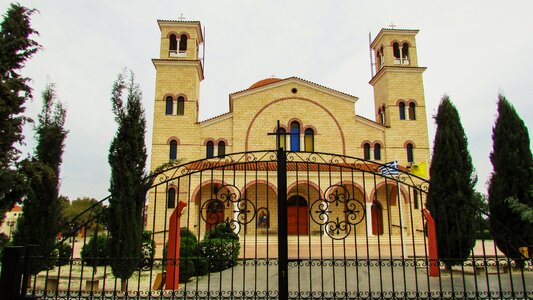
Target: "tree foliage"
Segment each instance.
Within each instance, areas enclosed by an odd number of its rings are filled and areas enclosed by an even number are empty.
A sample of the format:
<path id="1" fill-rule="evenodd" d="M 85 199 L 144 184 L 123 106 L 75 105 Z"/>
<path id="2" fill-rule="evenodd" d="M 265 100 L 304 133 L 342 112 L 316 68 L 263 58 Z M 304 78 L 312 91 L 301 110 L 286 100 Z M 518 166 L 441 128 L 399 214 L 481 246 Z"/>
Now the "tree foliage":
<path id="1" fill-rule="evenodd" d="M 489 185 L 489 194 L 490 228 L 497 246 L 506 256 L 516 259 L 521 257 L 517 248 L 533 244 L 533 224 L 522 219 L 519 211 L 514 211 L 506 199 L 511 198 L 516 200 L 515 206 L 524 207 L 533 207 L 533 195 L 531 195 L 531 187 L 533 183 L 533 160 L 530 145 L 528 130 L 524 123 L 520 118 L 514 108 L 503 95 L 499 95 L 498 108 L 498 115 L 493 130 L 493 149 L 490 156 L 493 167 L 493 173 Z"/>
<path id="2" fill-rule="evenodd" d="M 66 112 L 60 101 L 56 101 L 55 93 L 53 84 L 49 84 L 43 93 L 43 108 L 36 129 L 37 145 L 35 151 L 35 158 L 25 159 L 20 165 L 19 169 L 24 178 L 24 195 L 22 217 L 19 219 L 14 237 L 14 245 L 21 245 L 34 244 L 39 245 L 34 254 L 38 256 L 48 257 L 54 249 L 56 238 L 61 229 L 61 209 L 63 205 L 59 197 L 59 171 L 67 132 L 64 127 Z M 47 267 L 47 262 L 35 262 L 30 269 L 34 274 Z"/>
<path id="3" fill-rule="evenodd" d="M 0 225 L 2 222 L 5 214 L 22 196 L 22 187 L 24 179 L 15 169 L 15 164 L 20 154 L 15 145 L 23 143 L 22 127 L 28 119 L 23 114 L 25 110 L 24 103 L 32 97 L 32 90 L 28 83 L 30 79 L 20 75 L 20 71 L 24 66 L 26 61 L 38 51 L 39 45 L 31 37 L 38 33 L 31 27 L 30 18 L 35 11 L 16 4 L 11 4 L 0 23 Z"/>
<path id="4" fill-rule="evenodd" d="M 94 198 L 86 197 L 80 197 L 65 205 L 62 210 L 62 218 L 65 220 L 66 232 L 70 232 L 70 228 L 77 229 L 84 227 L 87 233 L 88 231 L 101 230 L 106 224 L 106 217 L 105 219 L 106 208 Z"/>
<path id="5" fill-rule="evenodd" d="M 468 144 L 458 113 L 448 96 L 443 96 L 435 119 L 437 126 L 436 136 L 434 141 L 432 161 L 430 172 L 431 180 L 427 202 L 427 206 L 435 222 L 439 257 L 449 269 L 452 265 L 461 263 L 466 260 L 475 243 L 474 225 L 478 203 L 474 193 L 475 180 L 473 176 L 473 167 L 471 158 L 467 148 Z"/>
<path id="6" fill-rule="evenodd" d="M 145 173 L 145 166 L 147 157 L 145 143 L 145 117 L 141 102 L 141 91 L 131 72 L 128 82 L 123 73 L 119 75 L 113 86 L 112 97 L 112 106 L 118 126 L 116 134 L 111 144 L 108 158 L 111 169 L 109 219 L 111 265 L 114 275 L 122 280 L 122 287 L 125 287 L 125 282 L 133 273 L 139 264 L 142 243 L 143 223 L 143 211 L 147 192 L 151 183 Z M 125 90 L 127 92 L 126 103 L 123 98 Z"/>

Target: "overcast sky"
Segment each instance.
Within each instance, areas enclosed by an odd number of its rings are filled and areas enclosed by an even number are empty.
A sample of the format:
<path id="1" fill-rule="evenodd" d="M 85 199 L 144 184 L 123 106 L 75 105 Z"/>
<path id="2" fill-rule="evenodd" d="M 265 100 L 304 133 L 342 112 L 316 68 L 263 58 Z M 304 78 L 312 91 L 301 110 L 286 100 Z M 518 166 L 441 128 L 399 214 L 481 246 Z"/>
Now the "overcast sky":
<path id="1" fill-rule="evenodd" d="M 492 126 L 495 120 L 497 95 L 500 91 L 511 101 L 531 131 L 533 123 L 533 36 L 533 1 L 288 1 L 139 1 L 70 0 L 42 1 L 20 1 L 25 6 L 38 9 L 39 13 L 32 18 L 32 26 L 41 33 L 36 39 L 44 48 L 28 62 L 23 74 L 31 78 L 36 98 L 27 105 L 27 113 L 35 119 L 41 108 L 40 94 L 49 78 L 57 86 L 57 93 L 68 109 L 66 126 L 69 131 L 61 171 L 61 193 L 72 199 L 84 196 L 101 199 L 108 194 L 109 168 L 107 160 L 108 149 L 116 128 L 111 110 L 110 97 L 112 83 L 124 67 L 132 68 L 141 86 L 148 123 L 147 146 L 151 145 L 151 130 L 156 72 L 150 60 L 159 56 L 160 34 L 156 19 L 176 19 L 182 15 L 188 20 L 199 20 L 205 28 L 205 80 L 201 83 L 200 116 L 205 119 L 228 111 L 228 94 L 245 89 L 258 80 L 273 76 L 281 78 L 296 76 L 359 97 L 356 107 L 356 113 L 374 120 L 368 44 L 368 33 L 376 34 L 392 22 L 399 28 L 420 29 L 417 39 L 419 65 L 427 67 L 424 79 L 430 141 L 432 146 L 435 129 L 432 117 L 443 94 L 448 94 L 458 109 L 469 141 L 469 148 L 479 177 L 478 190 L 484 193 L 491 170 L 490 160 Z M 31 129 L 26 130 L 26 153 L 32 150 L 34 144 Z M 9 2 L 0 0 L 0 9 L 4 15 Z"/>

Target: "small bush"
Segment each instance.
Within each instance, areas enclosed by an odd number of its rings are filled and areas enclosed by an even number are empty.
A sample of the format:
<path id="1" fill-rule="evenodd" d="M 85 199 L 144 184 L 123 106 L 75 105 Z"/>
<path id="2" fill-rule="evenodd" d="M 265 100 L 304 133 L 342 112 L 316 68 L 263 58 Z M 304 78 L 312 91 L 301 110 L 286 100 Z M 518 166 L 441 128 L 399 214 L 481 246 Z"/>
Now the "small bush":
<path id="1" fill-rule="evenodd" d="M 194 233 L 186 227 L 181 227 L 180 230 L 180 235 L 181 239 L 186 239 L 184 238 L 195 240 L 193 241 L 198 242 L 198 240 Z"/>
<path id="2" fill-rule="evenodd" d="M 183 283 L 188 281 L 191 277 L 195 275 L 196 271 L 195 270 L 195 266 L 193 260 L 190 258 L 180 258 L 179 271 L 179 282 Z"/>
<path id="3" fill-rule="evenodd" d="M 221 271 L 228 268 L 236 265 L 238 256 L 239 254 L 240 246 L 239 242 L 232 239 L 204 239 L 199 244 L 199 249 L 203 255 L 207 260 L 210 272 L 216 272 Z"/>
<path id="4" fill-rule="evenodd" d="M 180 228 L 180 258 L 187 257 L 197 256 L 200 254 L 198 250 L 198 241 L 195 235 L 191 231 L 184 227 Z M 168 240 L 163 250 L 163 264 L 166 264 L 167 255 L 168 251 Z"/>
<path id="5" fill-rule="evenodd" d="M 190 258 L 193 262 L 195 266 L 195 273 L 194 275 L 198 276 L 202 276 L 208 274 L 209 272 L 209 266 L 208 262 L 206 258 L 202 256 L 196 256 Z"/>
<path id="6" fill-rule="evenodd" d="M 239 236 L 236 234 L 228 223 L 219 223 L 215 228 L 210 230 L 211 231 L 206 232 L 204 239 L 229 239 L 238 240 Z"/>
<path id="7" fill-rule="evenodd" d="M 89 242 L 82 247 L 81 254 L 82 261 L 87 265 L 94 267 L 106 265 L 108 262 L 109 253 L 108 246 L 108 242 L 107 237 L 103 235 L 99 235 L 96 240 L 93 236 L 89 241 Z"/>
<path id="8" fill-rule="evenodd" d="M 67 242 L 57 245 L 55 250 L 53 251 L 57 253 L 57 260 L 55 263 L 56 266 L 63 266 L 68 264 L 72 255 L 72 248 Z"/>
<path id="9" fill-rule="evenodd" d="M 144 269 L 148 269 L 153 266 L 155 251 L 155 243 L 152 239 L 152 232 L 150 231 L 144 231 L 143 236 L 142 242 L 141 255 L 139 265 L 139 267 Z"/>
<path id="10" fill-rule="evenodd" d="M 183 257 L 188 257 L 197 256 L 198 252 L 197 247 L 198 249 L 198 243 L 196 240 L 192 239 L 189 237 L 185 237 L 180 240 L 180 256 Z"/>

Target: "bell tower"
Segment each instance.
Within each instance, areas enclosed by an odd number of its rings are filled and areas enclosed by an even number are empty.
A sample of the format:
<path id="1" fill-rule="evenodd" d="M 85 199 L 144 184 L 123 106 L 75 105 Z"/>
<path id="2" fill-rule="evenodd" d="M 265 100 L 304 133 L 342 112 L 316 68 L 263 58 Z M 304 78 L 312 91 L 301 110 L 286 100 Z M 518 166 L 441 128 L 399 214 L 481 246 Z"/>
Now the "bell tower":
<path id="1" fill-rule="evenodd" d="M 200 21 L 191 21 L 157 20 L 161 32 L 160 41 L 160 53 L 159 58 L 151 59 L 156 70 L 156 77 L 154 107 L 152 153 L 152 169 L 171 160 L 177 159 L 184 152 L 177 150 L 180 145 L 197 143 L 193 139 L 196 135 L 194 131 L 198 119 L 198 115 L 200 83 L 204 78 L 202 62 L 199 57 L 199 50 L 204 41 Z"/>
<path id="2" fill-rule="evenodd" d="M 387 152 L 387 159 L 392 160 L 398 159 L 400 164 L 408 164 L 414 162 L 418 162 L 429 159 L 429 145 L 427 127 L 427 121 L 422 74 L 427 69 L 418 65 L 416 38 L 418 30 L 405 29 L 383 28 L 372 42 L 370 46 L 374 54 L 377 72 L 369 83 L 373 86 L 376 122 L 389 127 L 386 144 Z"/>

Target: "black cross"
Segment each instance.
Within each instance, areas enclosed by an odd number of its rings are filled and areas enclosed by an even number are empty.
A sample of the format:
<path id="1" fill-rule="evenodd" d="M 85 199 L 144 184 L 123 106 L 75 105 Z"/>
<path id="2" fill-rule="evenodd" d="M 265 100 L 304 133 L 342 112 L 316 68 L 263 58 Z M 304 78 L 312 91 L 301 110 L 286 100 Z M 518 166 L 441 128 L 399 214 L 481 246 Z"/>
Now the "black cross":
<path id="1" fill-rule="evenodd" d="M 276 137 L 276 145 L 277 149 L 279 149 L 281 148 L 280 141 L 280 136 L 285 135 L 291 135 L 291 133 L 289 132 L 281 133 L 280 130 L 281 129 L 280 125 L 280 121 L 278 119 L 277 122 L 276 132 L 272 133 L 268 133 L 267 135 L 275 135 Z M 285 150 L 284 148 L 283 150 Z"/>

